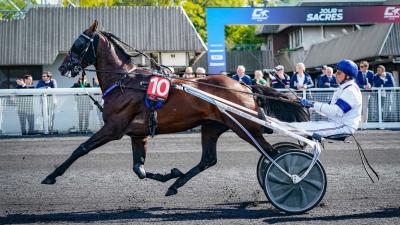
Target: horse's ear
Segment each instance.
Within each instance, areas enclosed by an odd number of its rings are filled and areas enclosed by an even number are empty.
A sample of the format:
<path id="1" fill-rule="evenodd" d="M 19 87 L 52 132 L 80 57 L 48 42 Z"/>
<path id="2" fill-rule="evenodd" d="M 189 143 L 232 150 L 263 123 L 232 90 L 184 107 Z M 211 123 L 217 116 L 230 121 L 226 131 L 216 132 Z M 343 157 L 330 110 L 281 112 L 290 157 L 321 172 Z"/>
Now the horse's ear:
<path id="1" fill-rule="evenodd" d="M 96 20 L 94 20 L 93 24 L 89 27 L 89 31 L 94 32 L 96 32 L 98 24 L 98 21 Z"/>

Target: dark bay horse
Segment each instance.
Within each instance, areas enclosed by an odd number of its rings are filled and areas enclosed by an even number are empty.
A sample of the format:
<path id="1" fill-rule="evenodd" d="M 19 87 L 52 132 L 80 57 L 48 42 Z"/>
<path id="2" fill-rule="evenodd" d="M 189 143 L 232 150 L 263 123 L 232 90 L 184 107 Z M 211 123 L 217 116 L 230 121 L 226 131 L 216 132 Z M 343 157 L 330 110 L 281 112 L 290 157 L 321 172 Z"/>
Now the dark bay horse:
<path id="1" fill-rule="evenodd" d="M 157 110 L 158 118 L 157 134 L 174 133 L 201 126 L 202 154 L 200 162 L 187 172 L 183 173 L 174 167 L 169 174 L 161 174 L 146 172 L 144 168 L 149 132 L 149 119 L 150 111 L 144 103 L 146 92 L 140 88 L 140 82 L 147 81 L 152 77 L 133 64 L 130 56 L 114 35 L 101 31 L 97 31 L 97 21 L 96 21 L 77 38 L 59 69 L 62 75 L 75 76 L 79 74 L 79 68 L 84 68 L 93 64 L 97 70 L 97 74 L 102 92 L 104 93 L 117 82 L 123 82 L 124 86 L 113 89 L 104 97 L 104 107 L 103 118 L 105 123 L 103 127 L 74 151 L 71 156 L 42 181 L 43 184 L 54 184 L 57 177 L 62 175 L 78 158 L 87 154 L 98 147 L 127 135 L 131 138 L 133 158 L 133 169 L 140 179 L 148 178 L 164 182 L 174 178 L 179 178 L 169 187 L 166 196 L 176 194 L 178 189 L 196 175 L 217 163 L 216 144 L 220 135 L 230 129 L 241 138 L 254 146 L 250 138 L 228 117 L 219 111 L 216 106 L 177 89 L 171 88 L 169 98 L 163 107 Z M 173 84 L 185 83 L 253 110 L 257 111 L 258 105 L 252 95 L 239 92 L 253 93 L 249 88 L 230 78 L 222 75 L 216 75 L 192 80 L 202 82 L 200 83 L 189 82 L 177 79 L 172 79 Z M 295 102 L 287 101 L 281 101 L 274 99 L 263 99 L 263 106 L 267 114 L 284 121 L 309 121 L 309 115 L 307 111 Z M 270 144 L 264 139 L 261 125 L 233 116 L 247 128 L 262 147 L 272 155 L 276 154 Z M 272 89 L 258 86 L 252 86 L 253 91 L 266 95 L 287 99 L 288 97 Z M 222 86 L 231 90 L 218 88 L 206 84 Z M 134 70 L 136 74 L 128 76 Z"/>

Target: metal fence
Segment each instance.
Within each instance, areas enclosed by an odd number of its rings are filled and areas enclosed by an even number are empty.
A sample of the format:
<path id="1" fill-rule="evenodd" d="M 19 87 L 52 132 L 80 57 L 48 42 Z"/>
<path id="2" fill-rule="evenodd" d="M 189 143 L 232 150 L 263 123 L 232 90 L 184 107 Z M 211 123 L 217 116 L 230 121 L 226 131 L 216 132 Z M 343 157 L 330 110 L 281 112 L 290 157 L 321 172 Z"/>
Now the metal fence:
<path id="1" fill-rule="evenodd" d="M 42 134 L 62 134 L 85 133 L 90 133 L 95 132 L 100 129 L 103 125 L 102 115 L 98 109 L 92 102 L 82 89 L 62 88 L 57 89 L 14 89 L 0 90 L 0 135 Z M 97 100 L 101 102 L 101 93 L 99 88 L 86 88 Z"/>
<path id="2" fill-rule="evenodd" d="M 61 134 L 90 133 L 95 132 L 101 128 L 103 124 L 102 115 L 98 109 L 92 102 L 82 89 L 60 88 L 58 89 L 8 89 L 0 90 L 0 136 L 20 135 L 29 134 Z M 367 92 L 363 92 L 363 122 L 360 128 L 400 128 L 400 88 L 379 88 Z M 314 100 L 324 102 L 329 102 L 335 89 L 310 89 L 310 90 L 299 92 L 298 95 Z M 89 93 L 93 94 L 95 98 L 101 102 L 101 92 L 99 88 L 88 88 Z M 315 113 L 312 113 L 311 120 L 317 121 L 327 119 Z"/>

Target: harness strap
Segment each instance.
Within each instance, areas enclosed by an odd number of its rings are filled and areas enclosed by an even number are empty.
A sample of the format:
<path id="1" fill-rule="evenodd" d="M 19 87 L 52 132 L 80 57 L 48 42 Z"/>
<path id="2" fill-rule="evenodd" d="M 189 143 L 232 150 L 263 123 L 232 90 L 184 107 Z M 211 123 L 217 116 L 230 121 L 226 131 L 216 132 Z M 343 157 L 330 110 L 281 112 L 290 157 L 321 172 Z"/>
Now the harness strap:
<path id="1" fill-rule="evenodd" d="M 157 117 L 157 113 L 155 109 L 155 103 L 154 101 L 150 101 L 151 106 L 150 110 L 149 123 L 149 132 L 152 139 L 155 135 L 158 123 Z"/>
<path id="2" fill-rule="evenodd" d="M 118 85 L 115 83 L 107 89 L 102 95 L 102 99 L 103 98 L 108 94 L 114 89 L 119 86 L 120 85 Z"/>
<path id="3" fill-rule="evenodd" d="M 89 97 L 94 103 L 101 113 L 102 112 L 105 110 L 103 108 L 97 100 L 95 99 L 94 98 L 92 95 L 90 95 L 88 91 L 87 91 L 83 82 L 80 82 L 80 84 L 81 88 L 85 90 L 86 93 Z M 82 77 L 85 77 L 86 75 L 85 71 L 82 72 Z"/>

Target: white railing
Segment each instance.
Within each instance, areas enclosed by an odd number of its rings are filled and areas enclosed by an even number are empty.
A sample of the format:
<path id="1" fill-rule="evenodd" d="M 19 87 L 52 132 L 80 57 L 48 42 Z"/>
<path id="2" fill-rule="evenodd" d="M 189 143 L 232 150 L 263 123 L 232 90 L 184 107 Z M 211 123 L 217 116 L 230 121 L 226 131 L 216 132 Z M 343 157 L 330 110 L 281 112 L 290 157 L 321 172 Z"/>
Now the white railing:
<path id="1" fill-rule="evenodd" d="M 100 129 L 103 124 L 101 113 L 81 88 L 60 88 L 56 89 L 4 89 L 0 90 L 0 136 L 20 135 L 25 133 L 40 134 L 50 134 L 55 133 L 62 134 L 85 133 L 95 132 Z M 367 92 L 363 93 L 365 107 L 364 112 L 368 109 L 368 118 L 367 122 L 362 123 L 361 128 L 377 128 L 381 129 L 390 128 L 400 128 L 400 88 L 380 88 Z M 298 92 L 298 96 L 309 98 L 316 101 L 329 102 L 335 89 L 314 89 Z M 97 100 L 101 102 L 101 92 L 99 88 L 87 88 L 88 92 L 94 95 Z M 312 113 L 311 120 L 324 120 L 326 119 L 315 113 Z"/>
<path id="2" fill-rule="evenodd" d="M 19 135 L 27 133 L 38 134 L 48 134 L 57 133 L 61 134 L 76 133 L 90 133 L 98 130 L 102 127 L 103 122 L 101 113 L 81 88 L 59 88 L 57 89 L 6 89 L 0 90 L 0 135 Z M 99 88 L 87 88 L 88 92 L 92 94 L 97 100 L 101 102 L 101 92 Z"/>

